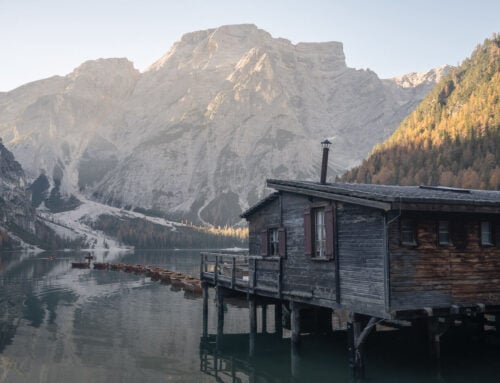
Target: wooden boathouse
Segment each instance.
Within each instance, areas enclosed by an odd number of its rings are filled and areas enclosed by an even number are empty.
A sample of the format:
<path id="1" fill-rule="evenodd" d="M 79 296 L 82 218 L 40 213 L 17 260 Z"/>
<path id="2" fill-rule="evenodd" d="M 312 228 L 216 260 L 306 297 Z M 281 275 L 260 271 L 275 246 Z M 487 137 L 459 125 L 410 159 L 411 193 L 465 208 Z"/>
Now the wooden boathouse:
<path id="1" fill-rule="evenodd" d="M 439 357 L 439 337 L 449 328 L 465 321 L 476 324 L 478 331 L 484 330 L 484 323 L 500 319 L 500 191 L 471 190 L 442 187 L 325 183 L 323 175 L 321 182 L 292 181 L 269 179 L 266 185 L 276 191 L 242 214 L 249 224 L 249 251 L 248 255 L 202 254 L 201 278 L 206 298 L 209 285 L 216 288 L 219 311 L 223 327 L 222 301 L 226 295 L 244 294 L 248 301 L 250 320 L 250 351 L 252 351 L 252 337 L 256 330 L 256 308 L 257 304 L 275 304 L 276 323 L 282 321 L 283 312 L 289 313 L 293 344 L 299 344 L 300 332 L 311 331 L 311 326 L 324 329 L 331 325 L 332 312 L 341 311 L 349 314 L 348 326 L 350 359 L 353 370 L 363 370 L 363 342 L 377 324 L 411 323 L 417 330 L 426 332 L 434 355 Z M 208 309 L 205 297 L 204 315 Z"/>

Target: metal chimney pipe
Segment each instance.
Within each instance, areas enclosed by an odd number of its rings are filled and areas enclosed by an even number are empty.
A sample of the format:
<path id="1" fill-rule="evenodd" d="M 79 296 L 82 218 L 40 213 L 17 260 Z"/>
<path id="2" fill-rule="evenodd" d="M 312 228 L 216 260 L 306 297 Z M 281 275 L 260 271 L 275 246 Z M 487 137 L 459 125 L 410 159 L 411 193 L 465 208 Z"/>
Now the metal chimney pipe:
<path id="1" fill-rule="evenodd" d="M 321 170 L 320 183 L 322 184 L 326 184 L 326 180 L 328 163 L 329 147 L 332 143 L 327 139 L 320 143 L 322 144 L 323 150 L 322 163 Z"/>

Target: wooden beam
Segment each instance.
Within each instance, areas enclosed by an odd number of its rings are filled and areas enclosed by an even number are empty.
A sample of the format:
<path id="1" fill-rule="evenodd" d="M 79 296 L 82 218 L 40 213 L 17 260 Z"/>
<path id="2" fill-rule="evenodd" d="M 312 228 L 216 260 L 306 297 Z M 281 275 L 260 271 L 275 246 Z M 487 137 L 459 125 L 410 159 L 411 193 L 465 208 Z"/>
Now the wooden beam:
<path id="1" fill-rule="evenodd" d="M 333 193 L 314 190 L 303 188 L 277 184 L 268 181 L 268 186 L 277 190 L 290 192 L 293 193 L 311 196 L 332 200 L 364 206 L 370 207 L 387 211 L 391 210 L 391 204 L 386 202 L 382 202 L 373 200 L 354 197 L 338 194 Z"/>

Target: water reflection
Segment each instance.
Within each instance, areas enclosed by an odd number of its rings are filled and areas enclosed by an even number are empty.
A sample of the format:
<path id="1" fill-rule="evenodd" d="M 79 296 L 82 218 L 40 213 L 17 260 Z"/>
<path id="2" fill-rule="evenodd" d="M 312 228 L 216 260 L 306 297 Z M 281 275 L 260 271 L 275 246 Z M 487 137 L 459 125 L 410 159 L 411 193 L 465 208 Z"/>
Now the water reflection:
<path id="1" fill-rule="evenodd" d="M 254 357 L 249 354 L 249 316 L 246 300 L 226 300 L 224 331 L 220 342 L 216 342 L 217 320 L 213 289 L 209 291 L 207 327 L 207 337 L 203 337 L 202 300 L 188 292 L 155 282 L 144 276 L 125 272 L 71 269 L 71 262 L 82 257 L 82 253 L 62 253 L 33 255 L 8 253 L 0 255 L 0 382 L 209 382 L 345 382 L 349 380 L 345 333 L 319 336 L 302 336 L 300 349 L 292 352 L 289 333 L 285 330 L 283 336 L 277 336 L 274 321 L 270 320 L 263 327 L 260 312 Z M 376 335 L 367 342 L 367 382 L 438 382 L 457 383 L 474 381 L 496 382 L 500 373 L 498 345 L 467 340 L 457 344 L 443 339 L 443 359 L 439 368 L 427 362 L 418 348 L 403 331 Z M 155 251 L 130 253 L 104 253 L 98 256 L 99 261 L 154 265 L 197 276 L 199 265 L 198 251 Z M 274 309 L 270 306 L 267 314 L 272 318 Z"/>

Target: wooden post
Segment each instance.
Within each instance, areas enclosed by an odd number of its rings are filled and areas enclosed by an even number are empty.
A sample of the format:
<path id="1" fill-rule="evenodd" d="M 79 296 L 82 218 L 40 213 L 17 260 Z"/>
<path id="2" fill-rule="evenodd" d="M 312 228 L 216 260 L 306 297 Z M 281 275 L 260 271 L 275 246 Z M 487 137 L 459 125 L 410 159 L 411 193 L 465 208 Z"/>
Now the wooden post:
<path id="1" fill-rule="evenodd" d="M 283 312 L 282 303 L 280 302 L 276 304 L 275 305 L 275 334 L 280 338 L 282 338 L 283 334 L 283 323 L 282 325 L 283 317 Z"/>
<path id="2" fill-rule="evenodd" d="M 204 253 L 201 253 L 200 270 L 200 279 L 203 280 L 204 267 L 205 255 Z"/>
<path id="3" fill-rule="evenodd" d="M 208 299 L 209 297 L 208 284 L 203 282 L 202 283 L 203 306 L 203 332 L 202 336 L 206 339 L 208 336 Z"/>
<path id="4" fill-rule="evenodd" d="M 349 316 L 349 320 L 347 324 L 348 336 L 349 364 L 351 377 L 356 378 L 360 377 L 363 378 L 365 370 L 364 352 L 364 343 L 368 335 L 375 327 L 377 323 L 377 319 L 373 317 L 367 322 L 365 316 L 351 312 Z"/>
<path id="5" fill-rule="evenodd" d="M 255 354 L 255 341 L 257 330 L 257 310 L 256 299 L 255 295 L 250 295 L 248 300 L 249 306 L 249 321 L 250 325 L 249 338 L 249 354 L 252 358 Z"/>
<path id="6" fill-rule="evenodd" d="M 299 345 L 295 343 L 292 342 L 291 347 L 291 368 L 292 382 L 301 381 L 300 376 L 300 354 Z"/>
<path id="7" fill-rule="evenodd" d="M 216 286 L 218 282 L 218 277 L 219 261 L 219 257 L 220 256 L 216 255 L 215 263 L 214 276 L 214 280 Z"/>
<path id="8" fill-rule="evenodd" d="M 224 293 L 223 288 L 222 288 L 218 286 L 216 287 L 217 303 L 217 328 L 216 345 L 218 349 L 222 344 L 222 340 L 224 324 Z"/>
<path id="9" fill-rule="evenodd" d="M 232 259 L 232 264 L 231 281 L 231 288 L 234 289 L 236 278 L 236 259 L 234 256 Z"/>
<path id="10" fill-rule="evenodd" d="M 349 369 L 349 373 L 351 380 L 355 377 L 356 373 L 356 357 L 355 338 L 353 322 L 350 313 L 350 317 L 347 323 L 348 345 L 348 351 Z"/>
<path id="11" fill-rule="evenodd" d="M 266 304 L 262 304 L 262 313 L 261 311 L 262 319 L 262 332 L 263 334 L 267 333 L 267 306 Z"/>
<path id="12" fill-rule="evenodd" d="M 450 323 L 449 318 L 445 318 L 441 323 L 438 317 L 433 316 L 428 318 L 428 334 L 429 350 L 429 354 L 432 359 L 436 361 L 440 359 L 440 338 L 446 331 L 449 327 Z"/>
<path id="13" fill-rule="evenodd" d="M 296 302 L 292 301 L 290 302 L 291 310 L 291 340 L 293 345 L 299 345 L 300 339 L 300 305 Z"/>

